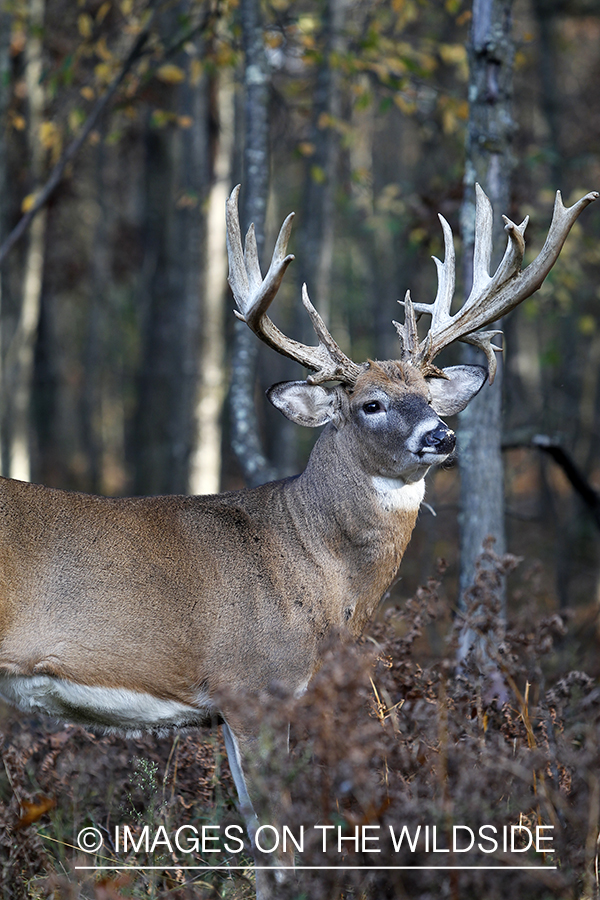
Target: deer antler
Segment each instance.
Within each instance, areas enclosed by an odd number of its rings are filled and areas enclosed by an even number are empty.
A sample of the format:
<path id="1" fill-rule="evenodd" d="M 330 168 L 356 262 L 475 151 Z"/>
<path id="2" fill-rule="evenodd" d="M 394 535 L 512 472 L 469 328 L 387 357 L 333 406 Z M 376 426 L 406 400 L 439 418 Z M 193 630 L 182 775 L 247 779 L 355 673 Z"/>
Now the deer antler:
<path id="1" fill-rule="evenodd" d="M 337 380 L 349 385 L 355 384 L 361 368 L 343 353 L 328 331 L 321 317 L 310 301 L 305 284 L 302 290 L 302 301 L 310 317 L 319 342 L 317 346 L 308 346 L 289 338 L 278 329 L 266 313 L 278 290 L 289 263 L 294 259 L 293 255 L 285 255 L 291 231 L 293 212 L 285 220 L 280 230 L 269 269 L 264 279 L 261 274 L 253 224 L 248 230 L 243 251 L 239 220 L 238 201 L 240 185 L 233 190 L 226 204 L 227 240 L 229 263 L 229 281 L 237 307 L 236 316 L 247 324 L 258 337 L 278 352 L 314 371 L 306 380 L 313 385 L 330 380 Z"/>
<path id="2" fill-rule="evenodd" d="M 404 325 L 394 322 L 402 347 L 402 358 L 409 360 L 427 375 L 444 375 L 432 362 L 445 346 L 457 340 L 473 344 L 484 351 L 487 358 L 490 384 L 494 379 L 496 368 L 495 352 L 503 350 L 492 343 L 492 338 L 502 331 L 477 331 L 496 321 L 538 290 L 557 259 L 568 234 L 581 211 L 600 196 L 599 192 L 590 192 L 569 208 L 565 208 L 559 191 L 556 196 L 552 220 L 546 241 L 539 255 L 525 269 L 521 269 L 525 248 L 524 233 L 529 220 L 527 216 L 519 226 L 503 216 L 509 240 L 504 256 L 494 275 L 489 275 L 492 246 L 492 206 L 480 185 L 476 185 L 476 216 L 472 290 L 464 304 L 453 316 L 450 311 L 455 285 L 455 260 L 452 231 L 446 220 L 439 216 L 444 236 L 445 258 L 443 263 L 434 257 L 438 272 L 438 290 L 434 303 L 412 303 L 409 292 L 404 299 L 405 319 Z M 419 343 L 416 328 L 416 314 L 431 314 L 431 325 L 426 338 Z"/>

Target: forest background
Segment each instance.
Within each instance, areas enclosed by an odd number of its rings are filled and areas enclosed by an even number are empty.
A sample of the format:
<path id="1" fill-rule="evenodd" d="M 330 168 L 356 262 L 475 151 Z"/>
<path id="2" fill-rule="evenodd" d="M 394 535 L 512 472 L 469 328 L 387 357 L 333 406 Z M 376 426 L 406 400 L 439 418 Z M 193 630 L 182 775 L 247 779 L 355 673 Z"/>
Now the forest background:
<path id="1" fill-rule="evenodd" d="M 0 473 L 57 487 L 114 495 L 217 491 L 301 470 L 315 436 L 285 422 L 263 397 L 268 385 L 303 373 L 258 342 L 257 383 L 244 372 L 226 279 L 224 204 L 233 184 L 266 200 L 263 268 L 283 217 L 296 210 L 291 249 L 295 256 L 272 315 L 288 335 L 312 341 L 299 300 L 302 281 L 343 349 L 356 361 L 398 355 L 393 320 L 406 289 L 421 303 L 436 296 L 436 271 L 430 256 L 444 257 L 438 211 L 452 223 L 459 255 L 469 109 L 469 38 L 473 6 L 465 0 L 273 0 L 267 3 L 178 0 L 12 0 L 0 6 Z M 552 895 L 573 897 L 573 884 L 598 891 L 598 705 L 576 705 L 560 707 L 574 684 L 588 699 L 600 670 L 597 649 L 600 630 L 600 322 L 600 211 L 593 206 L 577 222 L 545 286 L 506 318 L 502 433 L 507 550 L 523 558 L 508 592 L 508 615 L 547 616 L 535 638 L 516 627 L 502 633 L 513 653 L 547 653 L 553 628 L 557 651 L 543 676 L 536 660 L 513 670 L 511 711 L 484 713 L 478 686 L 446 686 L 443 657 L 457 595 L 461 510 L 458 470 L 452 464 L 428 476 L 427 498 L 391 598 L 403 602 L 444 563 L 444 587 L 415 595 L 386 650 L 395 660 L 390 675 L 379 657 L 375 691 L 378 715 L 395 729 L 384 767 L 403 774 L 392 806 L 407 818 L 444 813 L 438 787 L 445 778 L 458 815 L 476 798 L 515 821 L 523 807 L 508 808 L 507 771 L 514 797 L 535 796 L 545 772 L 570 803 L 548 802 L 545 822 L 565 814 L 562 879 Z M 80 823 L 110 821 L 105 800 L 125 796 L 146 814 L 157 815 L 153 797 L 169 792 L 177 817 L 231 812 L 233 800 L 218 745 L 191 739 L 136 742 L 94 736 L 5 712 L 2 720 L 4 773 L 0 779 L 0 852 L 5 897 L 26 897 L 47 871 L 71 871 L 61 848 L 53 864 L 34 824 L 55 807 L 47 837 L 70 847 Z M 528 260 L 544 243 L 556 188 L 569 205 L 600 184 L 600 1 L 592 0 L 509 0 L 515 49 L 507 152 L 514 162 L 507 208 L 494 210 L 518 222 L 529 213 Z M 350 658 L 316 685 L 307 721 L 322 711 L 331 781 L 315 766 L 302 797 L 339 796 L 352 746 L 359 747 L 356 784 L 371 771 L 378 738 L 349 702 L 353 695 L 364 701 L 365 670 Z M 264 128 L 270 158 L 256 161 L 265 182 L 247 172 L 245 120 Z M 253 74 L 244 47 L 242 12 L 252 6 L 266 66 Z M 245 386 L 257 413 L 254 449 L 238 447 L 240 390 Z M 515 772 L 517 746 L 536 750 L 550 755 Z M 252 82 L 261 86 L 264 116 L 245 107 Z M 15 243 L 8 235 L 42 199 L 41 209 Z M 586 756 L 569 757 L 573 747 L 585 747 L 583 721 L 596 736 Z M 535 723 L 526 695 L 532 681 L 539 694 Z M 575 668 L 549 696 L 543 683 Z M 560 753 L 552 742 L 547 709 L 556 717 Z M 391 711 L 412 696 L 403 708 L 402 740 Z M 440 775 L 446 745 L 459 761 Z M 485 896 L 505 896 L 507 885 L 496 880 Z M 333 896 L 325 880 L 310 896 Z M 439 896 L 459 896 L 451 879 Z M 422 666 L 436 658 L 436 675 Z M 473 896 L 483 895 L 474 874 Z"/>

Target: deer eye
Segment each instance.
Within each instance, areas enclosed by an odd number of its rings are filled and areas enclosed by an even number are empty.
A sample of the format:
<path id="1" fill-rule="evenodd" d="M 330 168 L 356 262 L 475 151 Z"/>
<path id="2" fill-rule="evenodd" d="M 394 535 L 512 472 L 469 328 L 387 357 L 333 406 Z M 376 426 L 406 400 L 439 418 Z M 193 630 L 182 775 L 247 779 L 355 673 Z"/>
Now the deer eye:
<path id="1" fill-rule="evenodd" d="M 370 401 L 364 404 L 362 408 L 366 414 L 373 414 L 384 410 L 380 402 L 375 400 L 376 401 Z"/>

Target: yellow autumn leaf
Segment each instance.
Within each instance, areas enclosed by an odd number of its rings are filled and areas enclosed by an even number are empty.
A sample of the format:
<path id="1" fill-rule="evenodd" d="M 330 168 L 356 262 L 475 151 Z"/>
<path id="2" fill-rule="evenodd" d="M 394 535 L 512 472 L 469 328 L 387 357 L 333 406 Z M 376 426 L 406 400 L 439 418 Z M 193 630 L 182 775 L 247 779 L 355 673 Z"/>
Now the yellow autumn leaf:
<path id="1" fill-rule="evenodd" d="M 185 80 L 185 72 L 177 65 L 168 63 L 159 67 L 156 74 L 157 78 L 161 81 L 168 84 L 178 84 Z"/>
<path id="2" fill-rule="evenodd" d="M 36 200 L 37 195 L 35 192 L 26 196 L 23 200 L 21 204 L 21 211 L 26 214 L 33 206 Z"/>
<path id="3" fill-rule="evenodd" d="M 96 14 L 96 20 L 97 24 L 101 24 L 104 19 L 111 8 L 111 4 L 110 0 L 106 0 L 99 8 Z"/>
<path id="4" fill-rule="evenodd" d="M 443 132 L 446 134 L 451 134 L 455 133 L 458 127 L 458 122 L 454 110 L 448 109 L 444 109 L 442 115 L 442 122 Z"/>
<path id="5" fill-rule="evenodd" d="M 201 61 L 196 58 L 192 58 L 190 65 L 190 79 L 192 86 L 197 86 L 201 79 L 203 74 L 204 68 Z"/>
<path id="6" fill-rule="evenodd" d="M 458 118 L 464 121 L 468 120 L 469 110 L 469 106 L 468 101 L 464 100 L 459 102 L 456 107 L 456 114 Z"/>
<path id="7" fill-rule="evenodd" d="M 78 16 L 77 22 L 79 34 L 85 39 L 89 39 L 93 32 L 93 21 L 90 15 L 86 13 L 83 13 Z"/>
<path id="8" fill-rule="evenodd" d="M 318 22 L 317 18 L 315 16 L 308 14 L 298 16 L 297 25 L 299 31 L 306 34 L 315 32 L 317 28 Z"/>
<path id="9" fill-rule="evenodd" d="M 271 30 L 266 32 L 264 40 L 267 47 L 271 49 L 275 49 L 281 46 L 283 42 L 283 36 L 280 31 L 275 31 Z"/>
<path id="10" fill-rule="evenodd" d="M 19 829 L 26 827 L 38 821 L 44 815 L 51 810 L 55 808 L 56 804 L 55 798 L 42 796 L 38 802 L 30 802 L 25 800 L 21 800 L 22 814 L 16 824 L 16 828 Z"/>
<path id="11" fill-rule="evenodd" d="M 109 49 L 106 44 L 106 39 L 103 35 L 95 44 L 94 48 L 96 53 L 101 60 L 105 62 L 109 62 L 113 60 L 113 54 Z"/>
<path id="12" fill-rule="evenodd" d="M 312 180 L 317 184 L 321 184 L 325 182 L 327 177 L 325 171 L 322 167 L 315 164 L 310 167 L 310 175 Z"/>
<path id="13" fill-rule="evenodd" d="M 395 105 L 399 107 L 402 112 L 408 115 L 413 115 L 416 111 L 417 107 L 415 101 L 407 98 L 400 93 L 396 93 L 393 98 Z"/>
<path id="14" fill-rule="evenodd" d="M 11 123 L 15 130 L 19 131 L 23 131 L 26 127 L 26 121 L 25 117 L 21 115 L 16 113 L 11 113 Z"/>
<path id="15" fill-rule="evenodd" d="M 578 321 L 578 328 L 581 334 L 586 336 L 590 336 L 594 334 L 597 326 L 596 319 L 594 316 L 588 314 L 580 317 Z"/>
<path id="16" fill-rule="evenodd" d="M 187 115 L 177 116 L 177 122 L 178 126 L 185 129 L 189 129 L 192 125 L 193 121 L 192 117 Z"/>
<path id="17" fill-rule="evenodd" d="M 438 48 L 441 58 L 445 64 L 450 65 L 465 64 L 467 61 L 467 54 L 465 44 L 453 44 L 441 43 Z"/>
<path id="18" fill-rule="evenodd" d="M 166 127 L 173 120 L 174 114 L 168 111 L 159 109 L 154 109 L 151 115 L 151 123 L 153 127 L 162 128 Z"/>
<path id="19" fill-rule="evenodd" d="M 59 131 L 55 123 L 51 121 L 45 121 L 40 124 L 39 131 L 39 138 L 42 145 L 45 149 L 49 150 L 55 147 L 56 143 L 60 140 L 60 136 Z"/>
<path id="20" fill-rule="evenodd" d="M 94 100 L 95 96 L 94 90 L 89 86 L 85 86 L 81 88 L 80 93 L 85 99 L 90 101 Z"/>
<path id="21" fill-rule="evenodd" d="M 68 117 L 68 122 L 70 130 L 74 133 L 77 132 L 85 119 L 83 111 L 79 108 L 74 108 L 69 111 Z"/>
<path id="22" fill-rule="evenodd" d="M 108 83 L 111 79 L 112 74 L 112 70 L 111 66 L 107 63 L 100 63 L 96 65 L 94 71 L 96 79 L 100 84 L 104 84 Z"/>

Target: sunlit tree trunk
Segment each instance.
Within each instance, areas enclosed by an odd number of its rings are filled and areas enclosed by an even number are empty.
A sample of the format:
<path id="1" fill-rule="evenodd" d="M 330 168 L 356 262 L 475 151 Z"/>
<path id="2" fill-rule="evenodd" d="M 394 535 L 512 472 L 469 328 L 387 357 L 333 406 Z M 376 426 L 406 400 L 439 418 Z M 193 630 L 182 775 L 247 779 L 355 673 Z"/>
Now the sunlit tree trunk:
<path id="1" fill-rule="evenodd" d="M 30 436 L 30 414 L 35 340 L 40 316 L 46 229 L 46 209 L 35 218 L 30 227 L 23 276 L 23 290 L 21 308 L 16 330 L 6 354 L 5 378 L 10 415 L 9 476 L 26 481 L 31 477 Z M 41 184 L 44 168 L 44 151 L 40 139 L 40 130 L 43 119 L 45 99 L 42 80 L 43 66 L 43 49 L 42 40 L 45 0 L 29 0 L 29 32 L 25 50 L 26 61 L 25 72 L 28 107 L 27 138 L 30 162 L 29 169 L 35 187 Z"/>
<path id="2" fill-rule="evenodd" d="M 200 383 L 196 415 L 198 439 L 192 460 L 189 490 L 194 494 L 216 493 L 220 487 L 221 463 L 221 418 L 225 386 L 224 371 L 224 342 L 225 322 L 224 317 L 227 271 L 225 205 L 230 186 L 234 128 L 234 110 L 233 81 L 227 73 L 218 73 L 215 78 L 214 98 L 219 124 L 212 185 L 210 191 L 207 209 L 205 271 L 202 305 L 202 340 L 200 364 Z"/>
<path id="3" fill-rule="evenodd" d="M 264 44 L 263 26 L 259 0 L 241 0 L 240 11 L 244 52 L 244 170 L 240 214 L 240 219 L 244 232 L 254 222 L 259 257 L 262 261 L 264 254 L 266 205 L 268 196 L 269 172 L 269 87 L 270 83 Z M 258 352 L 258 340 L 245 324 L 236 319 L 233 342 L 230 399 L 231 425 L 231 442 L 248 486 L 255 486 L 275 478 L 275 473 L 262 449 L 255 405 L 255 393 Z"/>
<path id="4" fill-rule="evenodd" d="M 469 94 L 470 104 L 465 181 L 465 196 L 461 213 L 465 272 L 465 296 L 470 292 L 472 274 L 475 212 L 474 185 L 477 181 L 486 192 L 494 208 L 494 268 L 506 244 L 501 214 L 509 211 L 510 178 L 513 165 L 511 142 L 513 133 L 512 108 L 512 74 L 514 46 L 511 34 L 511 0 L 475 0 L 469 49 L 470 67 Z M 460 604 L 464 607 L 464 593 L 473 583 L 476 561 L 482 550 L 483 541 L 490 535 L 495 539 L 494 550 L 502 554 L 505 548 L 503 478 L 501 439 L 502 370 L 500 364 L 493 386 L 486 386 L 461 415 L 458 442 L 458 452 L 461 480 L 460 547 Z M 465 656 L 475 637 L 470 631 L 463 631 L 460 655 Z M 483 363 L 474 348 L 466 347 L 463 362 Z"/>

